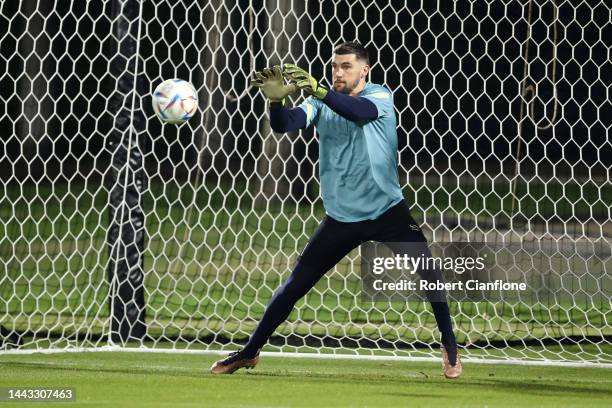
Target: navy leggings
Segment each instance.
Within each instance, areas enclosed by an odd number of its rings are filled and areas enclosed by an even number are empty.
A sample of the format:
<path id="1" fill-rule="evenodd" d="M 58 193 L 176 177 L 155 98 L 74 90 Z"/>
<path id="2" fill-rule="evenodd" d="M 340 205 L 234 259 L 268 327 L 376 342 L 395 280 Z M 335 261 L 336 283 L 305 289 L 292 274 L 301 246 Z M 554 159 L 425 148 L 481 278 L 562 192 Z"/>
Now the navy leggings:
<path id="1" fill-rule="evenodd" d="M 279 325 L 287 319 L 297 301 L 305 295 L 321 278 L 325 273 L 331 269 L 352 250 L 367 241 L 390 242 L 403 242 L 418 243 L 418 255 L 431 256 L 426 239 L 411 215 L 406 203 L 403 199 L 376 219 L 350 223 L 340 222 L 326 215 L 300 256 L 290 276 L 274 294 L 257 327 L 244 348 L 246 355 L 254 355 L 260 350 Z M 446 298 L 437 293 L 435 299 L 428 294 L 437 324 L 442 336 L 442 342 L 449 351 L 449 359 L 452 365 L 455 360 L 455 352 L 456 344 L 447 303 L 438 300 Z M 439 270 L 432 271 L 419 271 L 420 276 L 428 280 L 442 280 Z"/>

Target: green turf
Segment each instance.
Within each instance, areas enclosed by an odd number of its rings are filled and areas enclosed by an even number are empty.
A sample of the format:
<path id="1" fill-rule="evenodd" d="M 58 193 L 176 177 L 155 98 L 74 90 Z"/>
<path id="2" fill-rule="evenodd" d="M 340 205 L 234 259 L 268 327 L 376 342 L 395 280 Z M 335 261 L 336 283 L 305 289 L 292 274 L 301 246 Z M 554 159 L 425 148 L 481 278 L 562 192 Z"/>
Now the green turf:
<path id="1" fill-rule="evenodd" d="M 612 370 L 597 368 L 575 368 L 466 364 L 463 377 L 455 382 L 441 378 L 439 364 L 427 363 L 264 357 L 253 371 L 242 370 L 231 376 L 212 376 L 206 370 L 217 357 L 205 355 L 121 353 L 82 353 L 74 354 L 0 356 L 0 386 L 31 387 L 72 387 L 76 389 L 77 403 L 53 403 L 54 407 L 214 407 L 436 407 L 608 407 L 612 396 Z M 40 404 L 19 403 L 17 407 L 44 406 Z"/>

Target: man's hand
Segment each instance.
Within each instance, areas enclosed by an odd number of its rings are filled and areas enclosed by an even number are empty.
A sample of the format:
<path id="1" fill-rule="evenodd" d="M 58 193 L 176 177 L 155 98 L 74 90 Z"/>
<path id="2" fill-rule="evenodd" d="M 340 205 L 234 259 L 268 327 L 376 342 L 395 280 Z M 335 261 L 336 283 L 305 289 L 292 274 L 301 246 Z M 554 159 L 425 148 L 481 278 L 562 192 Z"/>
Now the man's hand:
<path id="1" fill-rule="evenodd" d="M 285 83 L 281 69 L 279 65 L 275 65 L 272 69 L 266 68 L 259 72 L 255 72 L 256 79 L 251 81 L 251 85 L 259 88 L 266 98 L 270 100 L 270 102 L 279 102 L 284 104 L 284 98 L 298 91 L 296 84 L 285 84 Z"/>
<path id="2" fill-rule="evenodd" d="M 306 71 L 293 64 L 285 64 L 283 68 L 283 75 L 289 80 L 294 82 L 297 87 L 304 90 L 309 94 L 314 96 L 319 99 L 324 99 L 328 92 L 326 88 L 320 85 L 317 80 Z"/>

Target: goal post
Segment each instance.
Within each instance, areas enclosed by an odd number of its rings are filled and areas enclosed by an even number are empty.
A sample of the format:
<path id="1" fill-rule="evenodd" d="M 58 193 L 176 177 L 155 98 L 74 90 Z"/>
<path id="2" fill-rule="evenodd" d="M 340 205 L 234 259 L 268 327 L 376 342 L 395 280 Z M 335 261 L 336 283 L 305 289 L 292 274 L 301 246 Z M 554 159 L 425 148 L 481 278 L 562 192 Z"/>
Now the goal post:
<path id="1" fill-rule="evenodd" d="M 144 295 L 144 277 L 143 264 L 144 242 L 144 212 L 142 204 L 142 197 L 146 182 L 143 161 L 142 151 L 146 149 L 145 120 L 138 96 L 144 91 L 143 81 L 139 74 L 140 59 L 138 46 L 141 26 L 140 3 L 132 1 L 115 1 L 111 9 L 116 47 L 110 47 L 115 54 L 109 62 L 110 69 L 117 79 L 117 85 L 109 100 L 109 109 L 114 117 L 113 127 L 108 136 L 106 145 L 111 153 L 111 165 L 107 175 L 109 220 L 107 244 L 109 249 L 109 258 L 107 267 L 109 287 L 109 295 L 110 341 L 121 344 L 131 341 L 142 341 L 146 333 L 146 313 Z"/>
<path id="2" fill-rule="evenodd" d="M 529 271 L 530 296 L 509 300 L 472 301 L 452 299 L 450 306 L 458 341 L 467 360 L 546 364 L 612 365 L 611 206 L 612 200 L 609 84 L 611 8 L 603 3 L 558 1 L 469 1 L 372 4 L 365 2 L 305 2 L 250 0 L 175 1 L 99 0 L 56 3 L 28 0 L 1 2 L 0 15 L 0 135 L 0 353 L 132 349 L 153 351 L 220 352 L 237 349 L 249 337 L 276 287 L 288 276 L 296 259 L 324 215 L 318 184 L 318 146 L 316 129 L 277 135 L 269 128 L 265 98 L 248 86 L 252 70 L 293 61 L 329 84 L 331 51 L 341 41 L 359 40 L 369 49 L 372 65 L 369 80 L 391 89 L 398 121 L 399 175 L 404 195 L 430 243 L 469 242 L 481 244 L 534 243 L 540 247 L 525 258 L 521 272 Z M 316 285 L 269 341 L 264 352 L 339 357 L 437 359 L 439 335 L 429 305 L 422 302 L 363 302 L 359 250 L 354 250 Z M 161 81 L 171 78 L 188 79 L 198 90 L 199 112 L 183 126 L 161 125 L 150 105 L 150 93 Z M 506 273 L 515 273 L 518 265 L 508 263 Z"/>

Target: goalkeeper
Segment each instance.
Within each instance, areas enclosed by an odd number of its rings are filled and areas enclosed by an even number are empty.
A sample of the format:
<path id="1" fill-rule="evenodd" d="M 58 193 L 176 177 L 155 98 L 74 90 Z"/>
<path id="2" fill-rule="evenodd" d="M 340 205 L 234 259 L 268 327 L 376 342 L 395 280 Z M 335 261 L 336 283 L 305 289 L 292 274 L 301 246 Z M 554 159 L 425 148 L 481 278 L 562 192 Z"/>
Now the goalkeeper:
<path id="1" fill-rule="evenodd" d="M 242 367 L 251 368 L 257 364 L 259 352 L 279 325 L 288 317 L 296 302 L 308 292 L 322 276 L 352 250 L 365 241 L 418 243 L 422 247 L 418 255 L 431 256 L 424 236 L 411 215 L 401 192 L 397 170 L 397 144 L 396 121 L 391 92 L 383 86 L 366 82 L 369 66 L 368 51 L 358 43 L 348 42 L 335 48 L 332 62 L 333 89 L 327 89 L 308 73 L 295 65 L 285 64 L 282 73 L 279 66 L 257 72 L 254 83 L 270 101 L 270 123 L 274 132 L 285 132 L 315 126 L 319 137 L 320 184 L 326 215 L 300 256 L 290 276 L 274 294 L 256 329 L 243 349 L 213 364 L 211 372 L 217 374 L 231 373 Z M 443 373 L 447 378 L 457 378 L 461 373 L 461 366 L 445 293 L 436 298 L 427 292 L 442 339 Z M 291 109 L 284 106 L 286 96 L 301 90 L 310 95 L 299 107 Z M 439 271 L 418 271 L 427 280 L 442 280 Z"/>

